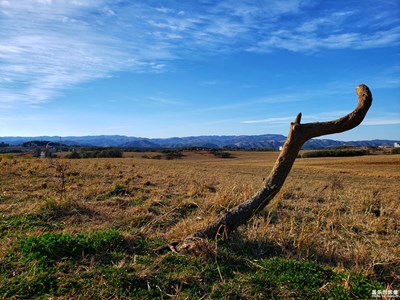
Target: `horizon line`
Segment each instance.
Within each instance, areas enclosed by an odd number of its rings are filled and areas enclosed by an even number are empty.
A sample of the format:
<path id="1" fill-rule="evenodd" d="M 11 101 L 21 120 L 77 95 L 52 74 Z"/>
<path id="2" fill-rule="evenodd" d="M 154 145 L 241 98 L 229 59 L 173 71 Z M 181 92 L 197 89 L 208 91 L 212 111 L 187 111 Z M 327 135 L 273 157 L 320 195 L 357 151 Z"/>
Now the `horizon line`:
<path id="1" fill-rule="evenodd" d="M 13 138 L 73 138 L 77 138 L 100 137 L 113 137 L 113 136 L 130 138 L 143 139 L 153 140 L 158 139 L 167 140 L 165 139 L 182 138 L 211 137 L 250 137 L 271 135 L 276 136 L 283 136 L 286 140 L 287 135 L 271 133 L 264 134 L 243 134 L 239 135 L 229 134 L 217 135 L 219 134 L 201 135 L 174 136 L 164 137 L 150 137 L 134 136 L 119 134 L 100 134 L 78 135 L 67 135 L 63 136 L 59 135 L 44 135 L 28 136 L 30 135 L 22 136 L 0 136 L 0 139 Z M 399 141 L 400 139 L 393 138 L 387 139 L 381 139 L 377 138 L 369 139 L 361 139 L 345 140 L 341 139 L 325 138 L 318 137 L 311 140 L 331 140 L 344 142 L 363 141 Z"/>

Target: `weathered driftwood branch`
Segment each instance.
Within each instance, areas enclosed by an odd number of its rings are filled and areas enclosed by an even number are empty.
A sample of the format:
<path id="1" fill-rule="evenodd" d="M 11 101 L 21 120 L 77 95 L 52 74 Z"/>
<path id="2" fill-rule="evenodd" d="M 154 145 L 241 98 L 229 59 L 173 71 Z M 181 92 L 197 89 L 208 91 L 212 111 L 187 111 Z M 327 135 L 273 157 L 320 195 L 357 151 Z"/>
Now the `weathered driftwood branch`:
<path id="1" fill-rule="evenodd" d="M 168 245 L 158 248 L 157 252 L 167 249 L 177 252 L 186 251 L 193 251 L 198 243 L 207 238 L 213 239 L 218 236 L 224 236 L 249 220 L 255 214 L 263 209 L 273 198 L 280 190 L 293 165 L 302 146 L 309 139 L 324 135 L 343 132 L 351 129 L 359 125 L 365 117 L 368 110 L 372 103 L 372 96 L 369 89 L 366 85 L 362 84 L 356 87 L 356 92 L 358 96 L 358 104 L 354 111 L 343 117 L 332 121 L 301 124 L 301 113 L 299 113 L 291 124 L 289 134 L 281 152 L 269 176 L 264 180 L 262 188 L 246 201 L 229 210 L 211 224 L 180 241 L 173 241 Z"/>
<path id="2" fill-rule="evenodd" d="M 356 92 L 358 96 L 358 104 L 354 111 L 343 117 L 332 121 L 301 124 L 301 113 L 299 113 L 291 124 L 289 134 L 281 152 L 270 174 L 265 180 L 261 189 L 250 198 L 244 202 L 226 212 L 211 224 L 193 234 L 192 238 L 214 238 L 218 235 L 223 235 L 234 230 L 239 226 L 245 223 L 256 213 L 263 209 L 273 198 L 278 193 L 291 169 L 303 144 L 310 139 L 324 135 L 343 132 L 351 129 L 359 125 L 364 118 L 372 102 L 372 96 L 369 89 L 366 85 L 362 84 L 356 87 Z"/>

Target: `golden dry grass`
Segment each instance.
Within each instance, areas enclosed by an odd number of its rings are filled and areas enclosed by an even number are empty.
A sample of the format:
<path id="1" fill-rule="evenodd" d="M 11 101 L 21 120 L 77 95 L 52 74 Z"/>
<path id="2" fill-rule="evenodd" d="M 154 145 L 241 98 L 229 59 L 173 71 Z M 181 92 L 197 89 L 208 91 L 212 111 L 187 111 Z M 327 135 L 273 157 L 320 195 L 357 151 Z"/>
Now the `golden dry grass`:
<path id="1" fill-rule="evenodd" d="M 56 232 L 88 232 L 100 229 L 117 228 L 128 234 L 137 230 L 148 236 L 157 236 L 168 239 L 182 238 L 200 228 L 215 218 L 218 214 L 251 196 L 262 184 L 263 178 L 267 176 L 278 154 L 273 152 L 233 152 L 234 159 L 219 159 L 205 151 L 185 153 L 183 160 L 155 160 L 142 158 L 142 153 L 132 153 L 121 159 L 42 160 L 25 157 L 8 158 L 4 155 L 0 159 L 0 214 L 2 218 L 25 214 L 44 214 L 58 225 L 50 230 Z M 317 261 L 340 269 L 345 268 L 382 279 L 399 277 L 400 263 L 400 185 L 400 155 L 378 155 L 371 156 L 344 158 L 314 158 L 297 160 L 283 188 L 266 209 L 247 224 L 239 229 L 237 234 L 242 242 L 249 241 L 255 244 L 255 252 L 267 251 L 265 244 L 279 249 L 284 256 Z M 8 241 L 3 240 L 0 245 L 0 256 L 8 250 Z M 41 234 L 47 228 L 32 228 L 32 235 Z"/>

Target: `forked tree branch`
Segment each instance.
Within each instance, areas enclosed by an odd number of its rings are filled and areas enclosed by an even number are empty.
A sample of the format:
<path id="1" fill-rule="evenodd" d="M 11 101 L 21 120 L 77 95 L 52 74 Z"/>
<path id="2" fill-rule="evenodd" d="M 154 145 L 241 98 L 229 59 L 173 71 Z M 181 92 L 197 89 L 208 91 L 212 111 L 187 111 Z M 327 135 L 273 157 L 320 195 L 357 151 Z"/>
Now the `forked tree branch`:
<path id="1" fill-rule="evenodd" d="M 198 242 L 205 238 L 213 239 L 219 236 L 224 236 L 249 220 L 255 214 L 263 209 L 273 198 L 280 190 L 293 165 L 302 146 L 309 139 L 324 135 L 343 132 L 351 129 L 359 125 L 363 120 L 368 110 L 372 103 L 372 96 L 369 89 L 366 85 L 362 84 L 356 87 L 356 92 L 358 96 L 358 102 L 357 106 L 352 112 L 341 118 L 332 121 L 301 124 L 301 113 L 299 113 L 291 124 L 289 133 L 283 148 L 272 169 L 268 177 L 264 180 L 263 185 L 260 190 L 244 202 L 226 212 L 211 224 L 180 241 L 175 241 L 165 246 L 158 248 L 157 252 L 167 249 L 178 252 L 182 251 L 195 249 Z"/>
<path id="2" fill-rule="evenodd" d="M 234 230 L 239 226 L 245 223 L 256 213 L 263 209 L 273 198 L 280 190 L 295 161 L 302 146 L 309 139 L 329 134 L 344 132 L 358 126 L 362 121 L 372 103 L 372 96 L 369 89 L 366 85 L 362 84 L 356 87 L 356 92 L 358 96 L 358 105 L 352 112 L 341 118 L 332 121 L 301 124 L 301 112 L 296 116 L 295 121 L 291 123 L 289 134 L 281 152 L 269 176 L 265 180 L 261 189 L 250 198 L 244 202 L 226 212 L 211 224 L 193 234 L 190 238 L 214 238 L 218 235 L 223 235 Z"/>

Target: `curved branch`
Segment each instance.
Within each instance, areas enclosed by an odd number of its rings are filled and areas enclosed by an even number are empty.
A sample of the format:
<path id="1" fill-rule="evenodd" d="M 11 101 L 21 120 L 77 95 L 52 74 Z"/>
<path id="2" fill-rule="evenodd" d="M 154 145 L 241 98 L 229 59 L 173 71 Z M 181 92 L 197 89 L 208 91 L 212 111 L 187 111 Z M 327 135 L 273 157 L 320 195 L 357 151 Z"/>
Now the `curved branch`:
<path id="1" fill-rule="evenodd" d="M 304 124 L 301 125 L 301 132 L 303 139 L 308 140 L 319 136 L 343 132 L 352 129 L 360 124 L 363 120 L 368 110 L 372 103 L 372 96 L 370 90 L 365 84 L 361 84 L 356 87 L 356 92 L 358 96 L 358 103 L 356 108 L 350 113 L 343 117 L 336 120 L 331 121 L 327 122 L 320 122 Z"/>
<path id="2" fill-rule="evenodd" d="M 356 87 L 356 92 L 358 96 L 358 104 L 354 111 L 343 117 L 332 121 L 301 124 L 301 113 L 299 113 L 291 124 L 289 134 L 281 152 L 269 176 L 265 180 L 261 189 L 250 198 L 244 202 L 226 212 L 210 225 L 194 233 L 193 237 L 208 238 L 214 238 L 218 235 L 224 235 L 234 230 L 239 226 L 245 223 L 256 213 L 263 209 L 273 198 L 280 190 L 295 161 L 302 146 L 306 141 L 312 138 L 328 134 L 344 132 L 353 128 L 361 123 L 372 103 L 372 96 L 369 89 L 366 85 L 362 84 Z"/>

